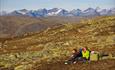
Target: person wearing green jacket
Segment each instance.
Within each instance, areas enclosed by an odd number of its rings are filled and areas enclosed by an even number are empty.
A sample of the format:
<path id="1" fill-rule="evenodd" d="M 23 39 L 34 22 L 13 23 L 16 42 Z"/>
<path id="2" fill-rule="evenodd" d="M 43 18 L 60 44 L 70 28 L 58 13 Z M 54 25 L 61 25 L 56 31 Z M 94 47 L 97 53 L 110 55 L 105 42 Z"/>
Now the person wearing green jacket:
<path id="1" fill-rule="evenodd" d="M 90 55 L 90 51 L 85 48 L 83 48 L 82 52 L 82 56 L 85 61 L 88 60 L 89 60 Z"/>

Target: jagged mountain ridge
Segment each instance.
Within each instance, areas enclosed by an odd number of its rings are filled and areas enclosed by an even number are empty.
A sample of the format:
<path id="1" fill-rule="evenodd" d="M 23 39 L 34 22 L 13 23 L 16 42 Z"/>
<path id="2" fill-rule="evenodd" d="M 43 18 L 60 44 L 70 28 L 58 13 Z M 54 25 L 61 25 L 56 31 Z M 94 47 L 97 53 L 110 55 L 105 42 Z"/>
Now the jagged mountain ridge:
<path id="1" fill-rule="evenodd" d="M 48 9 L 42 8 L 44 9 L 32 10 L 25 10 L 27 9 L 16 10 L 12 12 L 5 14 L 7 13 L 3 14 L 1 12 L 1 15 L 11 15 L 20 16 L 18 15 L 25 16 L 39 17 L 54 16 L 83 16 L 81 17 L 86 16 L 100 16 L 111 15 L 115 15 L 115 8 L 107 9 L 102 9 L 98 8 L 94 9 L 95 8 L 89 8 L 85 10 L 78 9 L 74 9 L 70 11 L 66 10 L 67 9 L 57 8 Z"/>

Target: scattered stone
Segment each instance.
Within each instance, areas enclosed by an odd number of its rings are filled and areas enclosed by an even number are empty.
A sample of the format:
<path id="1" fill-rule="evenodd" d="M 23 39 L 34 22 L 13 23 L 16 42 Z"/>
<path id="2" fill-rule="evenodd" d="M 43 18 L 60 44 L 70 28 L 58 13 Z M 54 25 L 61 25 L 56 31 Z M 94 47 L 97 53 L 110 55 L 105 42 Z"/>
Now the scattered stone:
<path id="1" fill-rule="evenodd" d="M 67 42 L 62 45 L 64 45 L 69 46 L 69 42 Z"/>

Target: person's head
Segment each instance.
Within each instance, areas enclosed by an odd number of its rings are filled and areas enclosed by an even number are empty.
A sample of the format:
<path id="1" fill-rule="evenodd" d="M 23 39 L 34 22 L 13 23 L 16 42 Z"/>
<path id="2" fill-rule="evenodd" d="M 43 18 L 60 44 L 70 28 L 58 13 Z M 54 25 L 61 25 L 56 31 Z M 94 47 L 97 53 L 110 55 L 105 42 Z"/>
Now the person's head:
<path id="1" fill-rule="evenodd" d="M 85 47 L 87 51 L 88 49 L 87 45 L 86 47 Z"/>
<path id="2" fill-rule="evenodd" d="M 85 53 L 87 49 L 85 48 L 82 49 Z"/>
<path id="3" fill-rule="evenodd" d="M 72 53 L 76 53 L 77 51 L 78 50 L 74 49 L 73 48 Z"/>

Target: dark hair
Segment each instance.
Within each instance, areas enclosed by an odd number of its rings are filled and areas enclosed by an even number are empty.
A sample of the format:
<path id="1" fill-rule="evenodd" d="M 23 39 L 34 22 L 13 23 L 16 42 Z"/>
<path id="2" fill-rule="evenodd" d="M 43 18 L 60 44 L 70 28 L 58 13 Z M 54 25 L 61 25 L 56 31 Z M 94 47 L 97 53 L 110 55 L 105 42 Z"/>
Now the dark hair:
<path id="1" fill-rule="evenodd" d="M 77 52 L 77 49 L 72 49 L 76 52 Z"/>
<path id="2" fill-rule="evenodd" d="M 87 51 L 88 49 L 87 45 L 86 47 L 85 47 Z"/>

